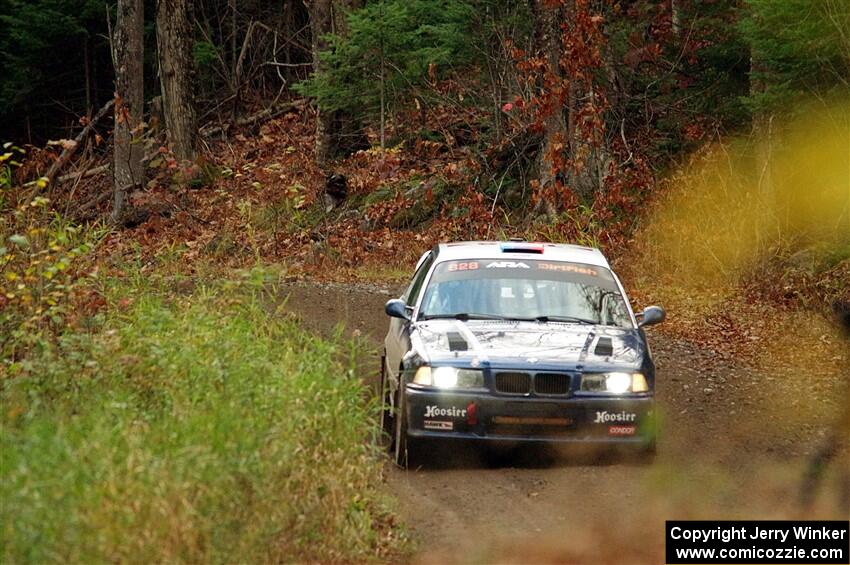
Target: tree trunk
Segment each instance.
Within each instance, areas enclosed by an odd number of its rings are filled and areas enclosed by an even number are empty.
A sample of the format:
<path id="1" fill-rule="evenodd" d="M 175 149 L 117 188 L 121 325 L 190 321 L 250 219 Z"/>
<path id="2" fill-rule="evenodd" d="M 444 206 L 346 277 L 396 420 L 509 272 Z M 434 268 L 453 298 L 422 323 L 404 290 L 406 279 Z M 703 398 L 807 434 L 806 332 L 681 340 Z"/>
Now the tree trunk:
<path id="1" fill-rule="evenodd" d="M 682 25 L 681 26 L 682 19 L 682 0 L 670 0 L 671 24 L 672 32 L 677 39 L 681 39 Z"/>
<path id="2" fill-rule="evenodd" d="M 548 102 L 543 121 L 543 140 L 538 156 L 538 174 L 542 194 L 548 194 L 556 181 L 556 169 L 555 162 L 557 153 L 563 151 L 567 129 L 563 109 L 563 97 L 553 91 L 563 85 L 563 74 L 560 63 L 563 52 L 560 29 L 563 13 L 561 6 L 544 0 L 531 0 L 530 5 L 534 19 L 534 30 L 535 42 L 539 55 L 545 59 L 547 68 L 542 81 L 538 86 L 542 94 L 547 95 Z M 541 198 L 536 208 L 537 213 L 542 211 L 552 218 L 556 212 L 555 205 L 551 198 Z"/>
<path id="3" fill-rule="evenodd" d="M 234 119 L 238 116 L 240 103 L 241 78 L 238 71 L 239 67 L 239 51 L 237 47 L 238 33 L 238 23 L 237 0 L 229 0 L 228 4 L 230 9 L 231 23 L 230 41 L 231 59 L 230 79 L 231 81 L 230 89 L 233 97 L 232 108 L 232 115 Z"/>
<path id="4" fill-rule="evenodd" d="M 116 82 L 116 93 L 114 139 L 114 194 L 112 216 L 113 221 L 118 222 L 125 214 L 128 192 L 144 184 L 144 170 L 142 165 L 143 147 L 139 141 L 143 116 L 144 95 L 143 84 L 143 60 L 144 0 L 119 0 L 117 6 L 117 19 L 113 41 Z"/>
<path id="5" fill-rule="evenodd" d="M 358 124 L 351 116 L 341 111 L 329 112 L 317 108 L 317 121 L 315 143 L 315 154 L 316 162 L 321 168 L 325 168 L 330 160 L 348 149 L 362 147 L 364 143 L 363 135 Z M 313 72 L 320 72 L 322 68 L 320 53 L 328 48 L 328 42 L 324 39 L 327 34 L 344 34 L 346 28 L 345 15 L 347 11 L 359 8 L 363 3 L 359 0 L 303 0 L 309 14 L 312 38 Z"/>
<path id="6" fill-rule="evenodd" d="M 161 88 L 165 122 L 170 146 L 176 158 L 180 160 L 195 160 L 195 143 L 197 131 L 193 92 L 193 31 L 192 0 L 158 0 L 157 11 L 157 39 Z"/>
<path id="7" fill-rule="evenodd" d="M 84 77 L 85 85 L 86 107 L 86 116 L 90 115 L 93 111 L 93 104 L 91 84 L 91 68 L 90 64 L 89 41 L 88 37 L 85 37 L 83 41 L 84 55 Z"/>
<path id="8" fill-rule="evenodd" d="M 322 69 L 320 53 L 328 48 L 328 44 L 324 37 L 332 32 L 333 26 L 332 0 L 305 0 L 305 4 L 309 12 L 312 40 L 313 71 L 318 74 Z M 324 168 L 331 155 L 334 142 L 332 134 L 334 121 L 333 112 L 327 112 L 317 108 L 317 119 L 315 141 L 315 158 L 318 165 Z"/>
<path id="9" fill-rule="evenodd" d="M 542 197 L 535 210 L 552 216 L 565 206 L 561 184 L 585 201 L 592 199 L 596 190 L 600 188 L 605 175 L 604 126 L 600 124 L 599 114 L 602 104 L 594 77 L 597 59 L 584 44 L 603 49 L 604 37 L 595 26 L 593 18 L 601 9 L 596 4 L 576 1 L 561 3 L 544 0 L 532 0 L 530 5 L 534 18 L 536 51 L 546 64 L 544 75 L 538 86 L 539 99 L 543 101 L 542 111 L 543 139 L 538 159 L 539 179 Z M 573 40 L 565 43 L 565 37 Z"/>
<path id="10" fill-rule="evenodd" d="M 604 166 L 606 162 L 603 133 L 595 128 L 582 128 L 578 121 L 583 104 L 588 103 L 594 105 L 598 104 L 593 86 L 586 91 L 582 87 L 587 85 L 581 85 L 574 81 L 570 85 L 570 92 L 568 105 L 569 119 L 569 146 L 573 165 L 567 176 L 567 183 L 573 191 L 585 201 L 592 199 L 596 191 L 602 187 L 604 178 L 607 172 Z"/>
<path id="11" fill-rule="evenodd" d="M 573 76 L 570 81 L 568 105 L 569 119 L 569 144 L 572 166 L 567 175 L 567 183 L 576 195 L 585 201 L 590 201 L 602 186 L 605 170 L 604 124 L 589 124 L 584 121 L 596 119 L 600 102 L 597 91 L 599 87 L 594 69 L 585 70 L 586 76 Z M 570 30 L 566 32 L 581 36 L 585 42 L 603 49 L 604 39 L 595 35 L 592 26 L 586 23 L 589 18 L 602 14 L 603 8 L 599 2 L 584 3 L 575 1 L 571 3 L 572 14 L 569 19 Z M 604 65 L 604 56 L 600 56 L 598 63 Z M 566 53 L 566 57 L 574 56 L 574 53 Z"/>
<path id="12" fill-rule="evenodd" d="M 757 183 L 761 195 L 769 197 L 773 194 L 773 185 L 771 171 L 772 129 L 773 116 L 762 110 L 755 110 L 752 117 L 752 128 L 756 151 Z M 760 75 L 764 70 L 757 53 L 751 53 L 749 87 L 750 99 L 764 92 L 765 88 L 764 82 Z"/>

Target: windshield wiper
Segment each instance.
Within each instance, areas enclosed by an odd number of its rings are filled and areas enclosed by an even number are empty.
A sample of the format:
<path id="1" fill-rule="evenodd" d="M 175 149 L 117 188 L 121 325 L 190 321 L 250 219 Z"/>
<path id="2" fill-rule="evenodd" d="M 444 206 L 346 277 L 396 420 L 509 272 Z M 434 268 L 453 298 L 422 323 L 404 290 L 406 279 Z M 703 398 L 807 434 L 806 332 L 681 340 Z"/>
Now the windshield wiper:
<path id="1" fill-rule="evenodd" d="M 516 317 L 477 313 L 464 313 L 442 314 L 423 314 L 420 318 L 421 320 L 444 319 L 455 319 L 463 321 L 472 320 L 495 320 L 517 322 L 551 322 L 574 323 L 592 325 L 597 325 L 597 322 L 592 320 L 578 317 L 553 315 L 545 315 L 534 317 Z"/>
<path id="2" fill-rule="evenodd" d="M 542 315 L 534 318 L 534 320 L 541 322 L 554 322 L 575 323 L 591 325 L 597 325 L 596 321 L 578 317 L 571 316 L 549 315 Z"/>
<path id="3" fill-rule="evenodd" d="M 423 314 L 421 317 L 422 320 L 440 319 L 455 319 L 463 321 L 470 320 L 505 320 L 505 317 L 496 315 L 475 313 L 455 313 L 451 314 L 432 314 L 434 315 Z"/>

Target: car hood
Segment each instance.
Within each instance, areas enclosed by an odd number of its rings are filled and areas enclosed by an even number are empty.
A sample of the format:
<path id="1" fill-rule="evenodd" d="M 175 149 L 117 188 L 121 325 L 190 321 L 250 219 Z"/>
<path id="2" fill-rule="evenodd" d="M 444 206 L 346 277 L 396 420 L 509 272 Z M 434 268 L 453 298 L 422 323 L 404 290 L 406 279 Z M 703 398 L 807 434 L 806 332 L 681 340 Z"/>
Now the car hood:
<path id="1" fill-rule="evenodd" d="M 456 365 L 485 365 L 502 366 L 532 364 L 543 366 L 550 364 L 561 366 L 568 364 L 578 369 L 595 366 L 640 368 L 645 352 L 645 346 L 638 330 L 568 323 L 538 322 L 432 320 L 417 323 L 411 336 L 414 349 L 427 362 L 445 362 Z"/>

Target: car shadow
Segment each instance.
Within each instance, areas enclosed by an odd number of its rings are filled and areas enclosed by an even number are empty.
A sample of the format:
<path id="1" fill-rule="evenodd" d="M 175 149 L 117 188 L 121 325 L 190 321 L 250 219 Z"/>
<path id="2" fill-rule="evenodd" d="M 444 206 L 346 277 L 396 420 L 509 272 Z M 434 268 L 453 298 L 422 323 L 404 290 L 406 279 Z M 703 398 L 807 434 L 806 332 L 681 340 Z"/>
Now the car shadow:
<path id="1" fill-rule="evenodd" d="M 569 444 L 526 444 L 516 445 L 504 444 L 482 445 L 476 442 L 451 441 L 449 442 L 425 442 L 419 446 L 419 452 L 416 460 L 411 462 L 410 469 L 420 471 L 443 471 L 463 469 L 505 469 L 510 468 L 533 469 L 542 469 L 592 466 L 597 467 L 620 465 L 644 466 L 651 462 L 651 458 L 607 448 Z"/>

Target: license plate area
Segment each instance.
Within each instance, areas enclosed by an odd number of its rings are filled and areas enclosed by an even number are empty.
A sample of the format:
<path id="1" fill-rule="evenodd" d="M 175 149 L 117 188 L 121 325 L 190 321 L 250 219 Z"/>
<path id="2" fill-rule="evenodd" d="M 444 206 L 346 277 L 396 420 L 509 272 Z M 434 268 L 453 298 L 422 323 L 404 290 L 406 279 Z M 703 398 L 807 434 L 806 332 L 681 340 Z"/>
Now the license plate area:
<path id="1" fill-rule="evenodd" d="M 515 436 L 546 437 L 568 435 L 574 432 L 576 419 L 556 404 L 531 402 L 510 402 L 505 405 L 499 413 L 491 417 L 488 428 L 488 434 L 496 436 Z"/>
<path id="2" fill-rule="evenodd" d="M 565 427 L 574 424 L 574 419 L 567 417 L 545 417 L 523 416 L 493 416 L 492 423 L 498 425 L 516 425 L 539 426 L 560 426 Z"/>
<path id="3" fill-rule="evenodd" d="M 516 401 L 512 401 L 504 404 L 502 408 L 492 410 L 502 416 L 525 417 L 559 417 L 563 416 L 563 411 L 558 404 L 529 401 L 524 402 Z"/>

